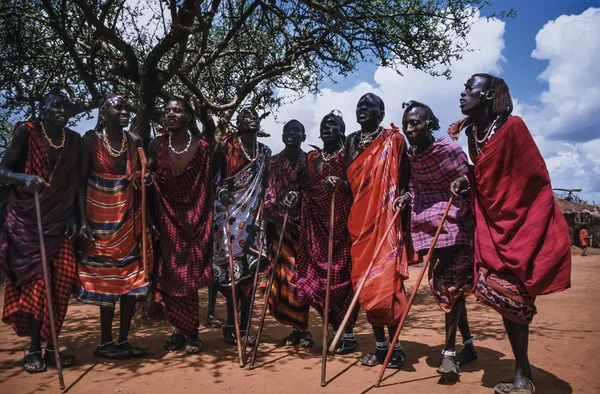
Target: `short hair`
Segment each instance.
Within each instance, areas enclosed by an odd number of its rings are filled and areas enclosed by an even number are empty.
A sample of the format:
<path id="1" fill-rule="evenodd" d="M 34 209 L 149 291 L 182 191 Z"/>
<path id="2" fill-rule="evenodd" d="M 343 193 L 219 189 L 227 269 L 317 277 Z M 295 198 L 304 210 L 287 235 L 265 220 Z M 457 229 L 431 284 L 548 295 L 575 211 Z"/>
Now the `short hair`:
<path id="1" fill-rule="evenodd" d="M 493 89 L 494 93 L 491 105 L 492 113 L 494 118 L 499 116 L 503 118 L 508 118 L 511 114 L 513 110 L 513 103 L 508 86 L 502 78 L 497 77 L 484 73 L 473 74 L 471 78 L 476 77 L 481 77 L 486 79 L 486 83 L 484 87 L 486 91 Z"/>
<path id="2" fill-rule="evenodd" d="M 239 125 L 244 115 L 248 112 L 253 112 L 257 114 L 258 115 L 257 111 L 252 107 L 248 106 L 241 108 L 238 113 L 236 120 L 237 125 Z"/>
<path id="3" fill-rule="evenodd" d="M 195 112 L 188 100 L 183 97 L 173 97 L 166 102 L 164 107 L 166 108 L 167 105 L 172 102 L 177 102 L 181 105 L 183 109 L 185 114 L 191 115 L 191 119 L 188 123 L 188 130 L 190 130 L 191 134 L 197 137 L 201 137 L 201 132 L 197 125 L 196 117 L 195 116 Z"/>
<path id="4" fill-rule="evenodd" d="M 360 98 L 364 97 L 368 97 L 366 96 L 373 98 L 379 105 L 380 110 L 383 112 L 385 112 L 385 105 L 383 100 L 377 95 L 373 93 L 366 93 Z"/>
<path id="5" fill-rule="evenodd" d="M 121 97 L 119 94 L 114 93 L 110 93 L 103 97 L 99 100 L 99 104 L 98 117 L 97 122 L 95 128 L 96 131 L 100 131 L 104 127 L 105 121 L 100 115 L 100 110 L 101 112 L 104 108 L 106 104 L 108 104 L 112 105 L 112 103 L 116 98 Z"/>
<path id="6" fill-rule="evenodd" d="M 61 90 L 57 88 L 54 88 L 50 90 L 44 95 L 39 103 L 40 119 L 43 115 L 43 112 L 46 106 L 46 100 L 52 96 L 60 96 L 67 97 L 67 95 Z"/>
<path id="7" fill-rule="evenodd" d="M 426 124 L 429 129 L 433 131 L 440 129 L 439 120 L 434 114 L 431 108 L 427 105 L 423 103 L 413 100 L 401 104 L 404 110 L 405 108 L 402 119 L 402 123 L 403 129 L 406 129 L 408 112 L 415 108 L 423 108 L 425 111 L 425 118 Z"/>
<path id="8" fill-rule="evenodd" d="M 340 132 L 343 136 L 342 139 L 345 139 L 345 132 L 346 128 L 345 123 L 341 115 L 341 112 L 336 110 L 332 110 L 331 112 L 323 117 L 323 120 L 327 118 L 331 118 L 332 119 L 337 123 L 339 128 L 340 128 Z"/>
<path id="9" fill-rule="evenodd" d="M 288 125 L 288 124 L 295 123 L 299 124 L 301 127 L 302 133 L 306 136 L 305 127 L 300 121 L 296 119 L 292 119 L 284 124 L 284 127 Z"/>

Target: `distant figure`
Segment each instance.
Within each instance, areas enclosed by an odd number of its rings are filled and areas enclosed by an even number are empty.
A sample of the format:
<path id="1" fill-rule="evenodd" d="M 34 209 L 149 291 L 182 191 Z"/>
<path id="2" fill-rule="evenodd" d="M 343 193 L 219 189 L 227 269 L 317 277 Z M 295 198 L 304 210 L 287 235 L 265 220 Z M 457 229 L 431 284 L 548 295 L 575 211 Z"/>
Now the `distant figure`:
<path id="1" fill-rule="evenodd" d="M 588 242 L 589 236 L 588 232 L 585 226 L 582 226 L 578 234 L 580 245 L 583 248 L 581 256 L 586 256 L 587 254 L 586 253 L 589 246 Z"/>

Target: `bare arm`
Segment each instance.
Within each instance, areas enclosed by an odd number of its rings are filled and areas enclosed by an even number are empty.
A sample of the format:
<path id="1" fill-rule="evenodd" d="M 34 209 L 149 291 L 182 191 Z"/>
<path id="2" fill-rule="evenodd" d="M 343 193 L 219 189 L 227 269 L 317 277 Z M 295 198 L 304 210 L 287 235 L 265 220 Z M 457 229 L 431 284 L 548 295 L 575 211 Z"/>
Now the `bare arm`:
<path id="1" fill-rule="evenodd" d="M 80 238 L 83 243 L 89 245 L 94 243 L 94 239 L 87 218 L 86 205 L 87 207 L 87 186 L 89 173 L 91 169 L 94 152 L 94 136 L 85 135 L 80 142 L 80 176 L 78 185 L 77 202 L 79 211 L 80 229 Z"/>
<path id="2" fill-rule="evenodd" d="M 28 131 L 26 125 L 20 125 L 15 132 L 10 145 L 0 163 L 0 182 L 12 185 L 23 185 L 27 187 L 29 191 L 39 191 L 48 184 L 40 177 L 33 175 L 24 174 L 26 160 L 28 152 Z"/>

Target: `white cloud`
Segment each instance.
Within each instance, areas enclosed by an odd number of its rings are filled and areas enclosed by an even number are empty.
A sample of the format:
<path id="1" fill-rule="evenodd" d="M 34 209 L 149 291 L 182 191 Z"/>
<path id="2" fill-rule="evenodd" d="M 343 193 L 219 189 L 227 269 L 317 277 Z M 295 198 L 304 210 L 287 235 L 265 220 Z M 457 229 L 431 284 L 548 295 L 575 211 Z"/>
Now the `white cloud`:
<path id="1" fill-rule="evenodd" d="M 539 78 L 548 83 L 548 89 L 541 94 L 537 103 L 527 103 L 515 98 L 515 114 L 523 117 L 531 130 L 546 161 L 555 187 L 584 189 L 583 197 L 591 201 L 600 202 L 600 103 L 600 61 L 600 9 L 589 9 L 580 15 L 560 17 L 547 23 L 537 34 L 535 51 L 531 54 L 536 59 L 548 61 L 548 66 Z M 413 99 L 425 102 L 432 107 L 442 127 L 438 135 L 445 135 L 445 127 L 461 117 L 457 102 L 464 83 L 475 72 L 486 72 L 498 75 L 502 74 L 505 22 L 487 19 L 476 20 L 467 38 L 473 50 L 452 66 L 453 79 L 435 78 L 414 69 L 405 69 L 402 77 L 390 69 L 378 68 L 374 75 L 375 86 L 362 82 L 343 92 L 326 89 L 319 95 L 307 96 L 281 109 L 276 113 L 278 123 L 271 116 L 263 122 L 263 126 L 273 136 L 266 140 L 276 154 L 283 146 L 280 136 L 283 123 L 292 118 L 298 118 L 307 128 L 307 143 L 319 145 L 318 130 L 320 119 L 334 108 L 343 111 L 348 133 L 358 128 L 354 115 L 355 104 L 362 94 L 371 91 L 381 96 L 386 104 L 385 125 L 394 122 L 400 124 L 402 113 L 401 102 Z"/>

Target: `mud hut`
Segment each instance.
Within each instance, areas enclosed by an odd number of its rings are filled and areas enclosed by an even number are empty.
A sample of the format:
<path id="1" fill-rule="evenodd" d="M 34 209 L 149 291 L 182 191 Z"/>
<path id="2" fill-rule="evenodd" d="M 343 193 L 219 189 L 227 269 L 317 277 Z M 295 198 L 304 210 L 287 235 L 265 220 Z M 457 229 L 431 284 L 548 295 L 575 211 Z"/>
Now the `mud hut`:
<path id="1" fill-rule="evenodd" d="M 581 225 L 586 225 L 590 236 L 592 237 L 593 246 L 598 247 L 600 240 L 600 206 L 574 202 L 566 199 L 554 197 L 558 204 L 568 223 L 571 239 L 573 239 L 573 231 Z"/>

